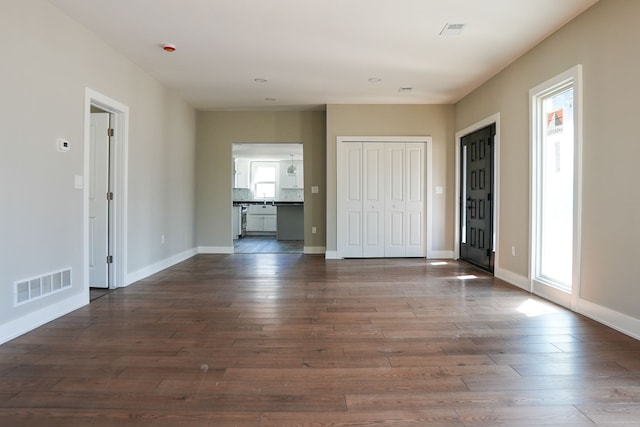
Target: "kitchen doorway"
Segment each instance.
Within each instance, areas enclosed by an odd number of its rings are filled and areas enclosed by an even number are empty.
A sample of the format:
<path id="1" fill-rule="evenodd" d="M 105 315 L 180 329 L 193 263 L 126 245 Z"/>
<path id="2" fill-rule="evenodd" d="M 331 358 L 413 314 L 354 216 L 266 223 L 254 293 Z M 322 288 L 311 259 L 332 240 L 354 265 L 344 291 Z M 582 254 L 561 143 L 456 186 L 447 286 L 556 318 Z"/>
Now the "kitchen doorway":
<path id="1" fill-rule="evenodd" d="M 304 167 L 302 143 L 270 143 L 249 142 L 232 144 L 232 231 L 234 253 L 304 253 Z"/>

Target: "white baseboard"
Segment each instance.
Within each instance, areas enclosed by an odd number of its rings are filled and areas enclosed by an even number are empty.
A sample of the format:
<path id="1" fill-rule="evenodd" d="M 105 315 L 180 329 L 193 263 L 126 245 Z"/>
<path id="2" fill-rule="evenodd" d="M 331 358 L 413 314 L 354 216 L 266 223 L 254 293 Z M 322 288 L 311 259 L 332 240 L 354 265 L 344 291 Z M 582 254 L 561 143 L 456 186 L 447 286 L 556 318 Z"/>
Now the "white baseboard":
<path id="1" fill-rule="evenodd" d="M 427 259 L 453 259 L 454 255 L 453 251 L 432 251 L 428 254 Z"/>
<path id="2" fill-rule="evenodd" d="M 326 250 L 327 249 L 323 246 L 304 246 L 303 251 L 304 254 L 325 254 Z"/>
<path id="3" fill-rule="evenodd" d="M 6 323 L 0 324 L 0 345 L 15 338 L 82 307 L 89 303 L 88 296 L 88 292 L 82 292 L 57 303 L 47 306 Z"/>
<path id="4" fill-rule="evenodd" d="M 325 251 L 325 259 L 334 259 L 332 260 L 338 259 L 342 259 L 338 257 L 337 251 Z"/>
<path id="5" fill-rule="evenodd" d="M 158 272 L 168 268 L 176 264 L 192 257 L 197 254 L 196 249 L 190 249 L 155 263 L 131 273 L 127 274 L 125 285 L 126 286 L 150 276 Z"/>
<path id="6" fill-rule="evenodd" d="M 640 340 L 640 320 L 580 298 L 577 307 L 575 311 L 602 324 L 634 338 Z M 531 292 L 530 285 L 530 280 L 526 277 L 517 274 L 503 269 L 496 268 L 494 276 L 528 292 Z"/>
<path id="7" fill-rule="evenodd" d="M 580 298 L 578 302 L 577 312 L 607 326 L 636 339 L 640 340 L 640 320 L 588 301 Z"/>
<path id="8" fill-rule="evenodd" d="M 201 246 L 197 248 L 197 253 L 200 254 L 233 254 L 234 252 L 234 248 L 233 246 L 223 247 Z"/>
<path id="9" fill-rule="evenodd" d="M 512 272 L 508 270 L 503 269 L 496 267 L 494 273 L 495 277 L 511 284 L 528 292 L 531 292 L 530 284 L 530 280 L 526 277 Z"/>

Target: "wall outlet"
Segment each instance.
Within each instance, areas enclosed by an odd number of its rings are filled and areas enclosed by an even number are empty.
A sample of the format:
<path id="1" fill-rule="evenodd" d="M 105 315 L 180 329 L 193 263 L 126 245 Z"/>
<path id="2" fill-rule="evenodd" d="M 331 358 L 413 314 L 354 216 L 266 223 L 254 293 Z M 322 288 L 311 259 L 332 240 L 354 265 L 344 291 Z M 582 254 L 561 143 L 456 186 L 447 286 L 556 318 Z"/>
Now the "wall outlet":
<path id="1" fill-rule="evenodd" d="M 515 246 L 512 246 L 511 249 L 511 255 L 515 257 L 516 255 L 516 250 Z"/>
<path id="2" fill-rule="evenodd" d="M 317 227 L 313 226 L 311 229 L 312 233 L 315 234 L 317 233 Z"/>
<path id="3" fill-rule="evenodd" d="M 165 236 L 163 233 L 161 236 L 161 244 L 163 244 L 164 246 L 165 240 Z"/>

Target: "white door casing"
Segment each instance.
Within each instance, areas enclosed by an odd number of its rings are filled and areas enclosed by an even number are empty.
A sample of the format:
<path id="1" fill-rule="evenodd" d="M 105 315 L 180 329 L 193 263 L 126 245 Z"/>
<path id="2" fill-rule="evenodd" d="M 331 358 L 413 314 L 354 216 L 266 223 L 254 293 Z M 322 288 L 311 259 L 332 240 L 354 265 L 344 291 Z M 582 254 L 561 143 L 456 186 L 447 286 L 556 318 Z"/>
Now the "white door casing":
<path id="1" fill-rule="evenodd" d="M 84 116 L 84 175 L 89 181 L 91 174 L 91 111 L 93 106 L 110 113 L 112 121 L 110 125 L 114 130 L 114 135 L 111 139 L 111 189 L 113 196 L 109 227 L 110 231 L 111 253 L 114 262 L 110 265 L 110 284 L 111 288 L 126 286 L 136 280 L 127 276 L 127 249 L 125 236 L 127 235 L 127 185 L 128 179 L 127 166 L 129 107 L 87 87 L 85 93 Z M 84 201 L 83 212 L 84 248 L 83 248 L 85 292 L 87 302 L 89 299 L 90 275 L 89 259 L 90 255 L 89 216 L 89 195 L 90 183 L 85 183 L 83 197 Z"/>

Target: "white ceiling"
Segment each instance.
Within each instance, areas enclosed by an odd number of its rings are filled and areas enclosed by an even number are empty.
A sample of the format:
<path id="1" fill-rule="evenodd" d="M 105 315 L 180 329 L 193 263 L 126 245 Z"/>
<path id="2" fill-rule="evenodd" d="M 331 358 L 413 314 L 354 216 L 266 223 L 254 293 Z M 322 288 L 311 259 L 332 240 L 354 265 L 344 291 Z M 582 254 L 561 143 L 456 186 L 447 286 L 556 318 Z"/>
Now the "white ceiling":
<path id="1" fill-rule="evenodd" d="M 196 108 L 204 110 L 291 109 L 321 109 L 327 104 L 431 104 L 454 103 L 491 77 L 536 44 L 598 0 L 108 0 L 50 0 L 150 74 L 179 93 Z M 439 36 L 445 24 L 466 24 L 459 36 Z M 174 43 L 178 49 L 169 55 L 160 48 L 163 43 Z M 408 92 L 399 92 L 399 88 L 413 88 Z M 369 82 L 370 78 L 382 79 L 376 83 Z M 253 79 L 267 79 L 263 84 Z"/>

